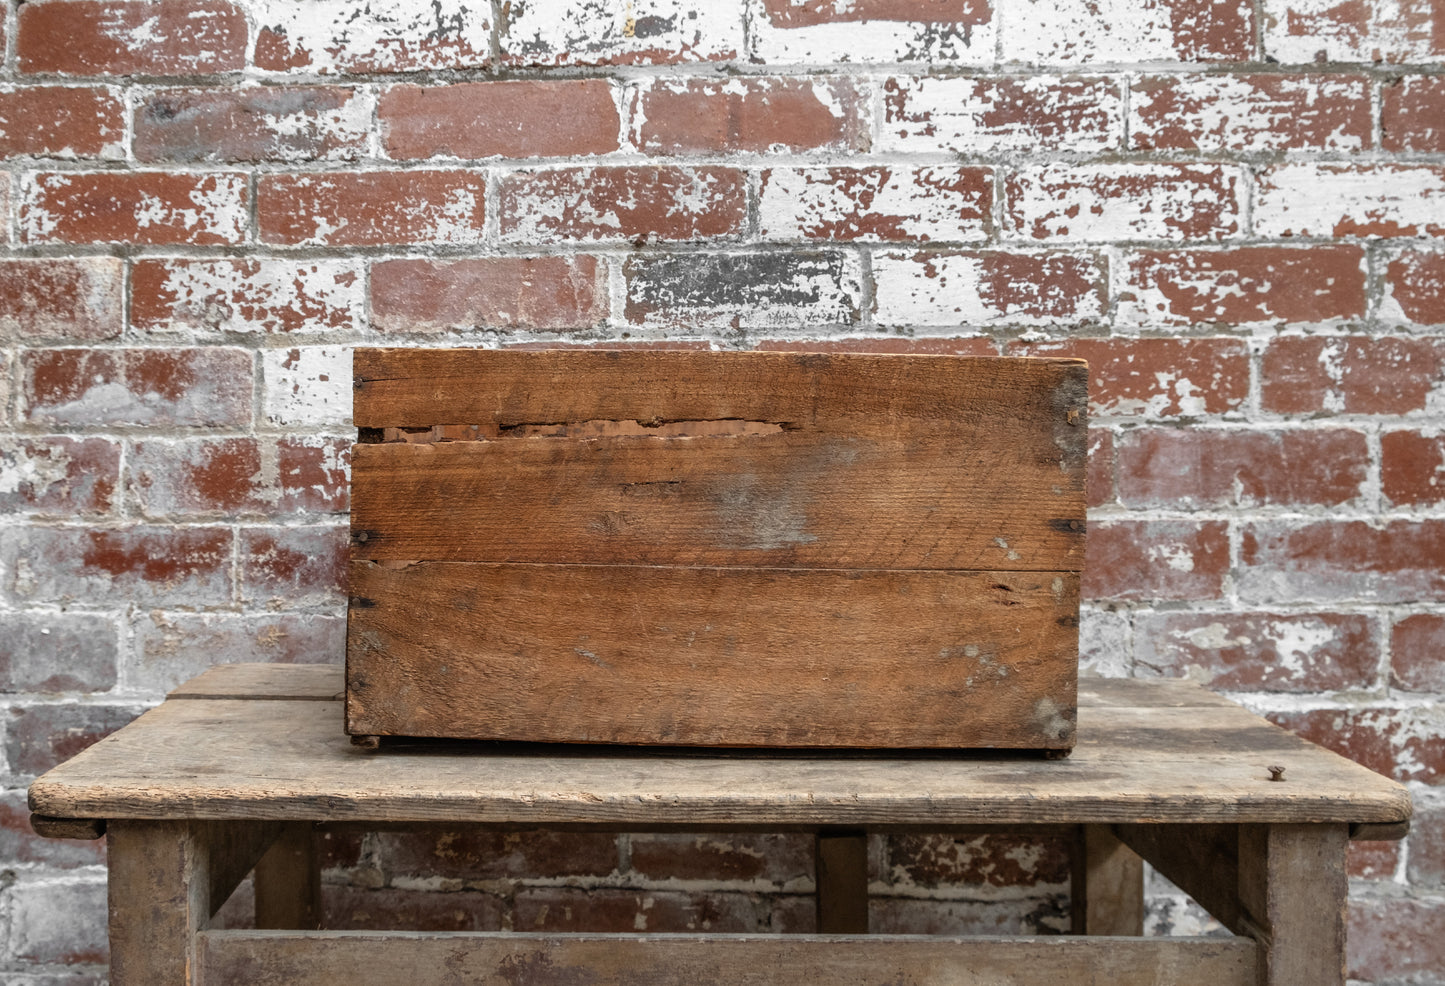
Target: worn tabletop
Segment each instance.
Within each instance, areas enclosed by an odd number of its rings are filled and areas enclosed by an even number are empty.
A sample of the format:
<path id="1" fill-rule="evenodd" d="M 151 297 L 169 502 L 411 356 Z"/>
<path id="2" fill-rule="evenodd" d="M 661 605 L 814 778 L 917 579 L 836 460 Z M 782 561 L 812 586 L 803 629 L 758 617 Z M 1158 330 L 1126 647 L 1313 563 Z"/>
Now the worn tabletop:
<path id="1" fill-rule="evenodd" d="M 1388 824 L 1408 820 L 1411 800 L 1402 786 L 1304 740 L 1193 684 L 1175 681 L 1082 679 L 1079 686 L 1078 747 L 1061 761 L 1019 754 L 786 754 L 398 740 L 372 752 L 353 747 L 343 730 L 342 668 L 331 666 L 231 665 L 216 668 L 175 691 L 166 702 L 37 780 L 30 789 L 31 810 L 53 817 L 121 819 L 469 820 L 494 823 L 665 826 L 849 826 L 890 827 L 1093 822 L 1318 822 Z M 1286 768 L 1280 782 L 1269 779 L 1276 766 Z"/>

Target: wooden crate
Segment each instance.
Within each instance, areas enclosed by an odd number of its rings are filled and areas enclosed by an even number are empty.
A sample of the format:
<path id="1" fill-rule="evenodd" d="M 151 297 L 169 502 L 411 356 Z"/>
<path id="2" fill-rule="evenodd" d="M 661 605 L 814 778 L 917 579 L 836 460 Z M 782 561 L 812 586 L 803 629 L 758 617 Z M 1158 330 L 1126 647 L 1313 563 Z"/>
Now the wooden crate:
<path id="1" fill-rule="evenodd" d="M 355 354 L 355 420 L 362 438 L 354 449 L 346 717 L 351 735 L 739 747 L 970 748 L 1070 749 L 1074 744 L 1079 576 L 1084 556 L 1086 364 L 1080 360 L 670 351 L 512 351 L 372 349 Z"/>

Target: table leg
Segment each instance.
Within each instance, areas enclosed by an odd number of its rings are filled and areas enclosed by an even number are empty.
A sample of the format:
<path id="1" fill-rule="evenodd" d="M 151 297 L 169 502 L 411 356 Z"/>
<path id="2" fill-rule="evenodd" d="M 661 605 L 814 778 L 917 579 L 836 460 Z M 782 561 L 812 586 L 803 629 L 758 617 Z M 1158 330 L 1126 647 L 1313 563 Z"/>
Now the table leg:
<path id="1" fill-rule="evenodd" d="M 1108 825 L 1090 824 L 1080 826 L 1079 842 L 1074 855 L 1071 890 L 1071 933 L 1085 935 L 1120 936 L 1139 936 L 1143 934 L 1144 905 L 1143 886 L 1143 861 L 1135 852 L 1121 842 Z"/>
<path id="2" fill-rule="evenodd" d="M 108 899 L 111 958 L 110 986 L 190 986 L 194 981 L 196 936 L 253 866 L 279 829 L 276 823 L 112 820 L 107 827 L 109 875 Z"/>
<path id="3" fill-rule="evenodd" d="M 1241 825 L 1239 840 L 1239 900 L 1249 931 L 1265 946 L 1262 982 L 1270 986 L 1343 986 L 1345 979 L 1345 913 L 1348 890 L 1345 860 L 1349 829 L 1342 824 Z"/>
<path id="4" fill-rule="evenodd" d="M 824 934 L 866 934 L 868 930 L 867 836 L 863 833 L 820 834 L 816 836 L 815 851 L 817 894 L 817 931 Z"/>
<path id="5" fill-rule="evenodd" d="M 254 875 L 255 895 L 255 921 L 257 929 L 317 930 L 321 925 L 320 896 L 320 870 L 316 853 L 314 824 L 307 822 L 286 823 L 277 839 L 256 864 Z"/>

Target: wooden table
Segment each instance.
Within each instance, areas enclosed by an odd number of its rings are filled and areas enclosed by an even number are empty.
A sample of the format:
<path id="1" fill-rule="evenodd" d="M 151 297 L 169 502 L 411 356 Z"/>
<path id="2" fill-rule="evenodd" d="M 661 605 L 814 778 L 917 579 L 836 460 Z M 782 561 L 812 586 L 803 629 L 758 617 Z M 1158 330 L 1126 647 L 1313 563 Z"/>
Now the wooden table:
<path id="1" fill-rule="evenodd" d="M 164 704 L 37 780 L 29 790 L 36 830 L 54 836 L 109 838 L 111 986 L 335 984 L 389 986 L 454 983 L 825 983 L 835 986 L 898 983 L 1335 986 L 1344 982 L 1345 848 L 1351 838 L 1399 838 L 1412 809 L 1403 787 L 1281 730 L 1197 686 L 1173 681 L 1085 679 L 1081 684 L 1077 747 L 1071 757 L 727 755 L 615 749 L 396 743 L 371 753 L 352 746 L 342 731 L 340 668 L 235 665 L 216 668 L 177 690 Z M 348 932 L 315 930 L 320 888 L 311 843 L 316 825 L 360 822 L 386 826 L 435 820 L 627 830 L 808 830 L 818 833 L 820 926 L 825 932 L 866 931 L 866 874 L 862 833 L 1077 827 L 1073 935 L 1045 938 L 818 935 L 790 936 Z M 1142 938 L 1141 855 L 1236 933 L 1230 938 Z M 214 930 L 210 917 L 254 866 L 259 930 Z"/>

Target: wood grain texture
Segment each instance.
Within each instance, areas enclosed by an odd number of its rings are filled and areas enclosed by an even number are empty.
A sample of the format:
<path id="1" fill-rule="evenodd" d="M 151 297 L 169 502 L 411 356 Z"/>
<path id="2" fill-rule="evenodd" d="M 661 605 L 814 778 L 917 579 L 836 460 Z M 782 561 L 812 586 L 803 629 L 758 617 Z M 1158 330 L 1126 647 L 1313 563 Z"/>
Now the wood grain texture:
<path id="1" fill-rule="evenodd" d="M 87 819 L 59 818 L 31 813 L 29 820 L 31 828 L 36 834 L 45 838 L 89 841 L 101 838 L 106 834 L 106 823 L 104 819 Z"/>
<path id="2" fill-rule="evenodd" d="M 1173 682 L 1130 681 L 1137 707 L 1081 705 L 1078 745 L 1070 759 L 1049 762 L 1033 756 L 770 754 L 709 755 L 671 751 L 468 743 L 401 743 L 371 754 L 353 748 L 341 729 L 342 703 L 244 700 L 168 701 L 35 781 L 29 789 L 32 811 L 71 818 L 250 818 L 331 821 L 444 821 L 621 826 L 843 826 L 881 829 L 979 824 L 1325 822 L 1390 824 L 1409 819 L 1412 804 L 1403 786 L 1277 728 L 1233 704 L 1211 707 L 1161 705 L 1161 698 L 1179 690 Z M 1287 762 L 1292 783 L 1272 783 L 1267 767 Z M 268 672 L 271 687 L 297 669 L 278 665 Z"/>
<path id="3" fill-rule="evenodd" d="M 1080 825 L 1080 845 L 1075 853 L 1071 899 L 1073 933 L 1097 936 L 1141 936 L 1144 932 L 1144 880 L 1142 859 L 1118 839 L 1108 825 Z"/>
<path id="4" fill-rule="evenodd" d="M 245 663 L 215 665 L 169 692 L 166 699 L 226 699 L 328 701 L 342 700 L 345 694 L 344 668 L 341 664 L 318 664 L 288 665 Z"/>
<path id="5" fill-rule="evenodd" d="M 496 428 L 596 420 L 665 421 L 741 420 L 879 436 L 910 430 L 966 427 L 983 419 L 1033 419 L 1043 407 L 1055 416 L 1070 457 L 1082 464 L 1088 366 L 1083 360 L 973 357 L 725 352 L 566 350 L 535 352 L 508 350 L 358 348 L 353 359 L 354 421 L 359 428 L 489 425 Z"/>
<path id="6" fill-rule="evenodd" d="M 1066 748 L 1072 746 L 1078 578 L 1073 573 L 833 571 L 420 563 L 397 569 L 362 560 L 351 565 L 347 720 L 350 733 L 562 742 L 593 742 L 749 747 L 983 747 Z"/>
<path id="7" fill-rule="evenodd" d="M 352 454 L 352 557 L 382 560 L 847 568 L 1078 571 L 1084 562 L 1083 469 L 1065 470 L 1049 432 L 1036 422 L 1012 420 L 965 439 L 899 436 L 876 438 L 797 431 L 746 438 L 565 440 L 544 438 L 507 441 L 356 445 Z"/>
<path id="8" fill-rule="evenodd" d="M 254 871 L 255 927 L 262 929 L 286 929 L 315 930 L 321 926 L 322 914 L 320 870 L 315 841 L 315 825 L 309 822 L 291 822 L 284 825 L 272 845 L 256 863 Z"/>
<path id="9" fill-rule="evenodd" d="M 802 935 L 776 936 L 620 936 L 459 933 L 455 934 L 336 932 L 290 935 L 275 932 L 215 931 L 200 935 L 200 960 L 208 986 L 280 986 L 301 983 L 388 986 L 464 982 L 478 986 L 520 986 L 569 983 L 596 986 L 691 986 L 702 983 L 728 983 L 740 986 L 876 986 L 880 983 L 948 983 L 957 986 L 989 986 L 1018 982 L 1106 983 L 1112 986 L 1255 986 L 1256 944 L 1246 939 L 1184 939 L 1093 940 L 1067 937 L 1028 939 L 880 936 L 860 938 Z"/>
<path id="10" fill-rule="evenodd" d="M 1239 896 L 1239 826 L 1222 824 L 1156 826 L 1132 824 L 1115 826 L 1113 830 L 1121 841 L 1187 894 L 1226 928 L 1238 934 L 1248 934 L 1251 928 L 1244 919 Z"/>
<path id="11" fill-rule="evenodd" d="M 1264 986 L 1343 986 L 1346 978 L 1345 959 L 1346 911 L 1348 891 L 1345 857 L 1348 833 L 1345 825 L 1244 825 L 1239 831 L 1239 897 L 1247 930 L 1264 946 Z"/>

